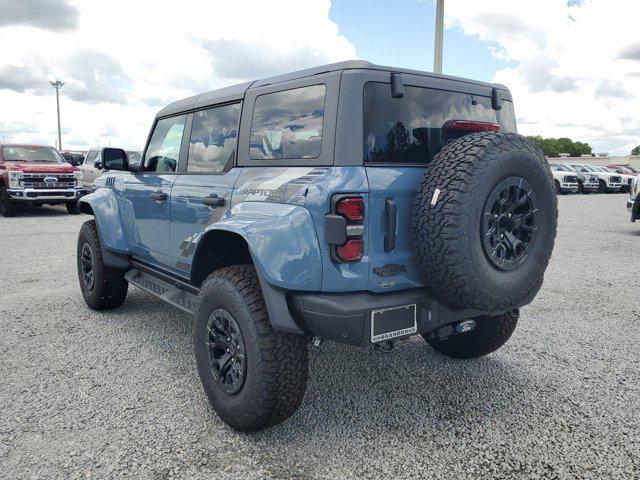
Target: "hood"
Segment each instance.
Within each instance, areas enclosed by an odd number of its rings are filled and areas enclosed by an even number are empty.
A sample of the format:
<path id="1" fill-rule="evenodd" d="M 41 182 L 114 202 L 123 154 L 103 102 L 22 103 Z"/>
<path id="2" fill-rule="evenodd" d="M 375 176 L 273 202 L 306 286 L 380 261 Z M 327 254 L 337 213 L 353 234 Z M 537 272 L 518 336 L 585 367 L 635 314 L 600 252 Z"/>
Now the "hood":
<path id="1" fill-rule="evenodd" d="M 12 171 L 21 171 L 27 173 L 72 173 L 78 169 L 67 163 L 55 164 L 48 162 L 5 162 L 2 164 L 5 169 Z"/>

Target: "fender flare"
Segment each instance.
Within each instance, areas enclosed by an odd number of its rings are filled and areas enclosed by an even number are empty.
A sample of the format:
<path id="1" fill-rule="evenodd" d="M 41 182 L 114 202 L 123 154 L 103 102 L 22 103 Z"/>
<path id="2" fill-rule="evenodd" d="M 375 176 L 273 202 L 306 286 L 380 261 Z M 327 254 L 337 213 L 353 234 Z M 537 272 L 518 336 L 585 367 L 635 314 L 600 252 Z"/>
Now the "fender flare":
<path id="1" fill-rule="evenodd" d="M 107 265 L 116 268 L 124 269 L 130 266 L 128 258 L 130 251 L 125 240 L 119 212 L 118 202 L 115 193 L 109 189 L 99 189 L 94 192 L 80 198 L 78 202 L 78 207 L 82 213 L 93 215 L 95 220 L 102 249 L 103 262 Z"/>
<path id="2" fill-rule="evenodd" d="M 293 205 L 256 202 L 244 202 L 231 208 L 223 219 L 207 227 L 199 241 L 194 254 L 194 262 L 198 257 L 200 248 L 206 236 L 222 231 L 230 232 L 239 236 L 245 240 L 257 272 L 271 324 L 275 329 L 304 335 L 305 331 L 293 318 L 288 307 L 286 294 L 289 290 L 320 291 L 322 283 L 322 257 L 316 232 L 310 213 L 306 208 Z"/>
<path id="3" fill-rule="evenodd" d="M 198 250 L 205 236 L 213 232 L 222 230 L 239 235 L 246 241 L 256 268 L 268 283 L 277 287 L 291 290 L 320 291 L 322 276 L 322 256 L 312 217 L 306 208 L 294 205 L 257 202 L 244 202 L 231 208 L 221 220 L 207 227 L 196 248 L 194 258 L 198 257 Z"/>

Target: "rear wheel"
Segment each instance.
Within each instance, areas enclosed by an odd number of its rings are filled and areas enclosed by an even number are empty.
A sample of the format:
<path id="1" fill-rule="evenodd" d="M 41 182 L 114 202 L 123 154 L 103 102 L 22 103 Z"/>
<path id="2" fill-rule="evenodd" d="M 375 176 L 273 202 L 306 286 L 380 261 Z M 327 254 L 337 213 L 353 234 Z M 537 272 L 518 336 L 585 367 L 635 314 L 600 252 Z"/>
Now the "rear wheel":
<path id="1" fill-rule="evenodd" d="M 496 316 L 487 316 L 476 318 L 476 326 L 474 330 L 464 333 L 455 333 L 442 340 L 436 336 L 422 336 L 428 344 L 439 352 L 450 357 L 464 359 L 480 357 L 493 352 L 505 344 L 511 336 L 517 325 L 518 315 L 512 311 Z"/>
<path id="2" fill-rule="evenodd" d="M 15 215 L 17 210 L 17 206 L 9 197 L 6 187 L 2 185 L 0 188 L 0 215 L 4 217 L 11 217 Z"/>
<path id="3" fill-rule="evenodd" d="M 94 219 L 83 223 L 79 234 L 77 246 L 77 265 L 79 281 L 83 297 L 88 306 L 94 310 L 112 309 L 121 306 L 125 301 L 128 289 L 128 283 L 125 279 L 125 271 L 108 267 L 103 264 L 101 246 L 98 232 Z"/>
<path id="4" fill-rule="evenodd" d="M 542 151 L 526 138 L 513 133 L 491 133 L 471 134 L 446 144 L 435 157 L 418 188 L 413 211 L 413 229 L 418 261 L 428 288 L 435 297 L 458 309 L 472 308 L 484 311 L 505 311 L 528 303 L 539 290 L 553 249 L 557 225 L 557 202 L 552 174 Z"/>
<path id="5" fill-rule="evenodd" d="M 306 391 L 308 368 L 307 340 L 304 336 L 276 331 L 271 326 L 257 275 L 253 266 L 239 265 L 218 270 L 207 277 L 199 293 L 195 316 L 194 347 L 198 370 L 205 392 L 218 416 L 231 427 L 240 431 L 255 431 L 271 427 L 289 418 L 299 407 Z"/>

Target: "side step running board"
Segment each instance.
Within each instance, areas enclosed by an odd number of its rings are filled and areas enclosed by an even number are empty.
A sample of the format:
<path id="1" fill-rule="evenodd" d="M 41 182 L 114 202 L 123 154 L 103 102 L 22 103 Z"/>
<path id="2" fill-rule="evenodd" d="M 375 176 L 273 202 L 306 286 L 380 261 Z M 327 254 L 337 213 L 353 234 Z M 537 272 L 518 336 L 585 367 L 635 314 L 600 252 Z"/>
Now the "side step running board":
<path id="1" fill-rule="evenodd" d="M 196 300 L 196 295 L 182 290 L 174 285 L 147 273 L 144 272 L 137 268 L 133 268 L 126 273 L 125 278 L 128 282 L 137 287 L 182 310 L 192 314 L 195 312 Z"/>

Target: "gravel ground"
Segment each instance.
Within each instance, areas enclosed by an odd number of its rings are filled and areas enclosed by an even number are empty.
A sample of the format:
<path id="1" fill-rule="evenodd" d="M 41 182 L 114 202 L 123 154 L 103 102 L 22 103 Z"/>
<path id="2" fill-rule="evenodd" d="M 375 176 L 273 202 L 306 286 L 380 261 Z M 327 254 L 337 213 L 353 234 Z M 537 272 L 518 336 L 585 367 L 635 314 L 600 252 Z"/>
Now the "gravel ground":
<path id="1" fill-rule="evenodd" d="M 639 224 L 629 224 L 624 195 L 560 196 L 560 228 L 555 251 L 542 291 L 534 302 L 523 310 L 520 325 L 506 346 L 486 358 L 461 362 L 438 355 L 417 338 L 400 343 L 392 355 L 329 344 L 311 350 L 310 385 L 301 410 L 285 424 L 257 435 L 238 434 L 226 427 L 213 413 L 201 389 L 192 353 L 190 317 L 133 288 L 123 308 L 107 313 L 91 312 L 80 296 L 75 270 L 75 242 L 80 225 L 88 217 L 67 215 L 63 208 L 35 208 L 20 218 L 0 219 L 1 267 L 0 304 L 0 476 L 4 478 L 293 478 L 306 479 L 329 478 L 640 478 L 640 376 L 637 279 Z"/>

